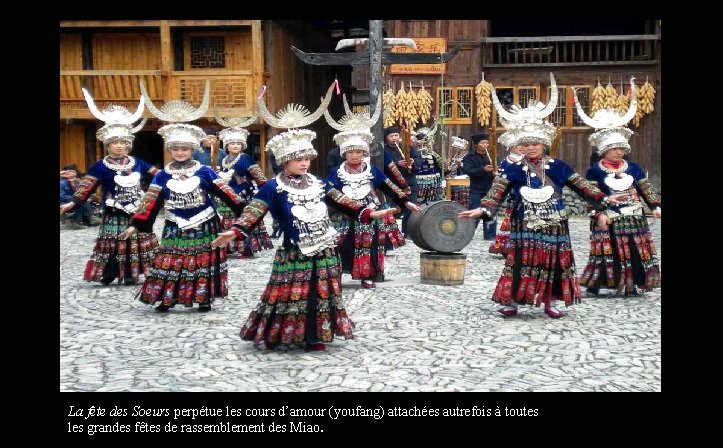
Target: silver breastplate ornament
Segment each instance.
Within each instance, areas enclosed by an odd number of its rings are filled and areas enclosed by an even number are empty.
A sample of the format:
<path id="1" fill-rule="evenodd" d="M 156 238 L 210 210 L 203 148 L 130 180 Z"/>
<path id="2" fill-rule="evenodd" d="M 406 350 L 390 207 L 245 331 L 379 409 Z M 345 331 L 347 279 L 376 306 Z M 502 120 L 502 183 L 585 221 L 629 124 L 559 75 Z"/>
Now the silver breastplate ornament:
<path id="1" fill-rule="evenodd" d="M 299 235 L 299 241 L 291 241 L 298 245 L 303 255 L 312 256 L 330 247 L 335 247 L 337 232 L 332 226 L 328 216 L 327 206 L 324 201 L 325 193 L 322 182 L 311 174 L 305 174 L 307 187 L 302 189 L 293 187 L 286 182 L 281 173 L 276 176 L 277 184 L 277 192 L 286 191 L 288 202 L 292 204 L 291 211 L 293 218 L 292 222 Z"/>

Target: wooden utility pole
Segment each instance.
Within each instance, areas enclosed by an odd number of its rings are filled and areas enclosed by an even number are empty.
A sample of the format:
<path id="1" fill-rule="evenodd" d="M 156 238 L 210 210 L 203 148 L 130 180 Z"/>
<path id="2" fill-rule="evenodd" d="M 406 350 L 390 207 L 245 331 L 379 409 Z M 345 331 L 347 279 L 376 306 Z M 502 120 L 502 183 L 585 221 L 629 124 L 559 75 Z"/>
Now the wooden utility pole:
<path id="1" fill-rule="evenodd" d="M 371 109 L 376 103 L 378 96 L 382 94 L 383 86 L 382 73 L 382 65 L 399 64 L 438 64 L 447 62 L 457 54 L 461 47 L 458 45 L 446 53 L 394 53 L 390 51 L 384 51 L 383 47 L 382 20 L 369 20 L 369 36 L 368 41 L 369 53 L 306 53 L 292 46 L 291 51 L 304 62 L 313 65 L 370 65 L 369 100 L 371 114 Z M 381 150 L 384 145 L 382 133 L 382 114 L 380 114 L 380 120 L 371 128 L 376 140 L 370 149 L 372 160 L 377 167 L 383 170 L 383 154 Z"/>

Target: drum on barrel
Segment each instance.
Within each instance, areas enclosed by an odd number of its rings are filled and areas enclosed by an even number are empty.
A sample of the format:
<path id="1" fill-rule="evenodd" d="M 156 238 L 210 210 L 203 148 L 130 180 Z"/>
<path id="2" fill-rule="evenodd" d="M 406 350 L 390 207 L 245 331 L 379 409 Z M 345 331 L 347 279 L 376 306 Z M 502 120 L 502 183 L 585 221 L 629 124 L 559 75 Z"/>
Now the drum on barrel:
<path id="1" fill-rule="evenodd" d="M 431 252 L 423 252 L 420 256 L 420 265 L 421 283 L 425 284 L 446 285 L 458 285 L 464 283 L 464 275 L 466 263 L 466 254 L 457 253 L 469 244 L 473 237 L 476 229 L 475 220 L 471 219 L 459 219 L 458 214 L 466 209 L 456 201 L 443 200 L 423 206 L 421 213 L 412 213 L 409 218 L 408 233 L 415 245 Z"/>

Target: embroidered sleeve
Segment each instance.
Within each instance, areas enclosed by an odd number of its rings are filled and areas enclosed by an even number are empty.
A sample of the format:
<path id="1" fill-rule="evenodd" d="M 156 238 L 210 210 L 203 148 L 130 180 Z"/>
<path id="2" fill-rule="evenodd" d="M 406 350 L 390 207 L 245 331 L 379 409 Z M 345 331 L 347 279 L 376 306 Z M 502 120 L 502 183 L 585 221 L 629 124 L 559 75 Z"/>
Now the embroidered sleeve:
<path id="1" fill-rule="evenodd" d="M 659 193 L 655 191 L 649 179 L 646 177 L 641 179 L 636 182 L 636 187 L 643 199 L 650 208 L 653 209 L 657 207 L 661 207 L 661 197 Z"/>
<path id="2" fill-rule="evenodd" d="M 585 179 L 581 176 L 573 171 L 571 175 L 567 179 L 565 183 L 567 186 L 588 202 L 592 204 L 595 209 L 601 209 L 605 207 L 603 200 L 606 196 L 597 185 Z"/>
<path id="3" fill-rule="evenodd" d="M 243 208 L 243 211 L 233 224 L 233 226 L 241 231 L 247 237 L 253 229 L 259 225 L 269 208 L 268 203 L 256 196 L 250 203 Z"/>
<path id="4" fill-rule="evenodd" d="M 384 192 L 385 196 L 393 199 L 400 207 L 404 207 L 407 202 L 409 202 L 406 194 L 401 190 L 392 182 L 388 178 L 384 178 L 386 179 L 377 187 Z"/>
<path id="5" fill-rule="evenodd" d="M 88 174 L 81 180 L 73 196 L 72 201 L 77 205 L 81 204 L 86 201 L 91 194 L 96 190 L 100 183 L 98 178 Z"/>
<path id="6" fill-rule="evenodd" d="M 330 206 L 336 209 L 354 219 L 359 221 L 360 217 L 359 212 L 366 208 L 344 194 L 333 186 L 330 182 L 326 182 L 325 185 L 326 191 L 325 202 Z"/>
<path id="7" fill-rule="evenodd" d="M 151 165 L 147 172 L 149 175 L 154 176 L 160 171 L 159 169 Z"/>
<path id="8" fill-rule="evenodd" d="M 508 179 L 501 176 L 496 176 L 493 181 L 492 185 L 486 195 L 482 199 L 479 204 L 473 204 L 476 206 L 480 206 L 489 210 L 493 216 L 501 202 L 511 187 L 511 183 Z"/>
<path id="9" fill-rule="evenodd" d="M 411 193 L 411 189 L 408 185 L 402 174 L 394 162 L 392 162 L 387 166 L 386 173 L 387 177 L 408 195 Z"/>
<path id="10" fill-rule="evenodd" d="M 267 179 L 258 164 L 252 164 L 248 169 L 249 172 L 253 179 L 255 180 L 259 187 L 263 186 L 267 181 Z"/>
<path id="11" fill-rule="evenodd" d="M 152 227 L 163 203 L 164 199 L 162 192 L 162 187 L 156 184 L 151 184 L 141 200 L 138 210 L 132 217 L 130 225 L 134 226 L 141 232 L 145 232 L 149 233 L 153 231 Z"/>
<path id="12" fill-rule="evenodd" d="M 229 185 L 225 184 L 221 178 L 217 177 L 210 182 L 209 193 L 219 198 L 227 205 L 228 205 L 237 216 L 243 211 L 246 201 L 235 192 Z"/>

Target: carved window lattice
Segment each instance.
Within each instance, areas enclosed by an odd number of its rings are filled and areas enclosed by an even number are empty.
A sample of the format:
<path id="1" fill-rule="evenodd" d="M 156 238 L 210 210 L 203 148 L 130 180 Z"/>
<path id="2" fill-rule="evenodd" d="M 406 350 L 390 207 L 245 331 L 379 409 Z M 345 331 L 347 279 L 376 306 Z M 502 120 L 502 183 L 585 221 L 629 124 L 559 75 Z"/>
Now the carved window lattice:
<path id="1" fill-rule="evenodd" d="M 203 37 L 190 37 L 190 52 L 191 68 L 225 68 L 225 40 L 223 36 L 207 36 Z"/>
<path id="2" fill-rule="evenodd" d="M 226 78 L 224 79 L 216 79 L 211 82 L 211 104 L 221 108 L 248 108 L 247 100 L 248 88 L 247 79 L 243 79 Z M 191 78 L 193 79 L 180 79 L 180 91 L 182 99 L 196 106 L 201 104 L 204 92 L 206 79 Z"/>

